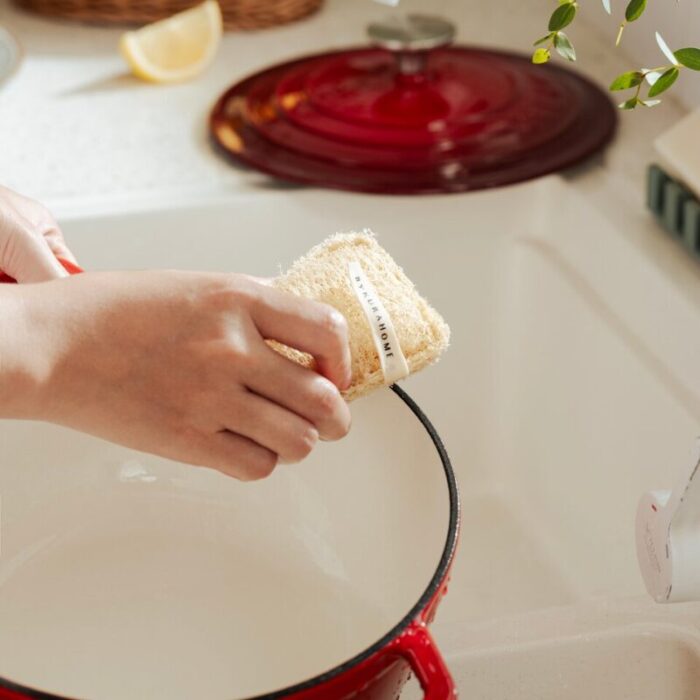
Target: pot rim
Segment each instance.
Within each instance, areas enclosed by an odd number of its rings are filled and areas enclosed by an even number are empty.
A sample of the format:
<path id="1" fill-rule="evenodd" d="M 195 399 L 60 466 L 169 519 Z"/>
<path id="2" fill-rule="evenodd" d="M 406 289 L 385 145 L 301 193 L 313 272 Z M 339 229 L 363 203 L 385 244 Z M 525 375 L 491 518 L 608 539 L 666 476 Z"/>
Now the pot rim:
<path id="1" fill-rule="evenodd" d="M 449 498 L 449 522 L 445 544 L 436 570 L 427 587 L 413 607 L 403 617 L 399 622 L 377 641 L 355 656 L 323 673 L 301 682 L 272 692 L 249 697 L 241 700 L 275 700 L 308 690 L 328 682 L 367 660 L 400 635 L 429 605 L 448 575 L 456 549 L 460 517 L 460 500 L 455 476 L 448 454 L 436 429 L 417 403 L 402 389 L 397 385 L 393 385 L 389 388 L 403 401 L 426 430 L 438 453 L 446 479 Z M 0 676 L 0 691 L 4 688 L 25 697 L 40 700 L 74 700 L 69 697 L 35 689 Z"/>

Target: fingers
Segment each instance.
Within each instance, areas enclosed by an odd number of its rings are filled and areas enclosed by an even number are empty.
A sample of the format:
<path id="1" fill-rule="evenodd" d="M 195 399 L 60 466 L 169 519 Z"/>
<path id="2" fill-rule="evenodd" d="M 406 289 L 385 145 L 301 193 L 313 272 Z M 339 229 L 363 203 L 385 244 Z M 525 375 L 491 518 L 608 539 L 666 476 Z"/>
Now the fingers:
<path id="1" fill-rule="evenodd" d="M 311 423 L 298 415 L 266 399 L 251 392 L 243 391 L 240 396 L 230 402 L 230 406 L 225 407 L 226 413 L 225 423 L 231 431 L 248 438 L 279 456 L 280 461 L 287 463 L 299 462 L 308 456 L 318 440 L 319 432 Z"/>
<path id="2" fill-rule="evenodd" d="M 175 458 L 211 468 L 238 479 L 246 481 L 262 479 L 270 475 L 279 462 L 290 463 L 302 461 L 312 450 L 318 441 L 319 433 L 311 423 L 298 415 L 251 392 L 241 392 L 218 411 L 225 414 L 224 423 L 232 427 L 211 434 L 189 433 L 184 443 L 185 447 L 183 454 L 175 454 Z M 335 388 L 328 380 L 316 375 L 321 380 L 337 392 Z"/>
<path id="3" fill-rule="evenodd" d="M 306 299 L 265 286 L 252 305 L 251 312 L 252 318 L 263 338 L 276 340 L 289 346 L 311 354 L 316 360 L 319 372 L 341 389 L 347 388 L 351 381 L 351 360 L 348 339 L 347 325 L 343 315 L 328 305 Z"/>
<path id="4" fill-rule="evenodd" d="M 350 429 L 351 419 L 350 411 L 336 386 L 328 379 L 287 359 L 265 345 L 260 360 L 245 378 L 248 387 L 253 391 L 297 414 L 313 425 L 324 440 L 336 440 L 345 436 Z"/>
<path id="5" fill-rule="evenodd" d="M 73 257 L 63 241 L 60 231 L 48 212 L 37 204 L 5 190 L 0 190 L 0 269 L 21 283 L 41 282 L 67 276 L 66 272 L 56 258 L 57 252 L 74 262 Z"/>
<path id="6" fill-rule="evenodd" d="M 199 455 L 192 461 L 204 466 L 215 469 L 229 476 L 245 481 L 250 481 L 265 478 L 271 474 L 278 462 L 277 454 L 244 436 L 224 430 L 207 438 L 206 442 L 200 446 Z"/>
<path id="7" fill-rule="evenodd" d="M 27 234 L 13 236 L 11 243 L 5 249 L 2 261 L 2 270 L 21 283 L 36 283 L 64 277 L 68 274 L 59 262 L 46 241 L 42 238 Z"/>

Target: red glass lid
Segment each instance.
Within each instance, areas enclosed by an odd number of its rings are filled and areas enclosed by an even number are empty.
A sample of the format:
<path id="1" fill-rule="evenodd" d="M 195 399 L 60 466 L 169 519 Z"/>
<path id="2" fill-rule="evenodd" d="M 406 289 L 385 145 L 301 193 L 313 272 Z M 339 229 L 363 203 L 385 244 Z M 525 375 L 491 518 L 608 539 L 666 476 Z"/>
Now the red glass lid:
<path id="1" fill-rule="evenodd" d="M 370 36 L 378 47 L 350 49 L 306 57 L 264 70 L 231 87 L 217 102 L 209 120 L 214 141 L 234 160 L 283 179 L 341 189 L 388 193 L 423 193 L 454 192 L 505 185 L 563 169 L 583 160 L 606 145 L 615 133 L 616 111 L 605 93 L 583 77 L 561 67 L 532 65 L 529 58 L 507 53 L 466 47 L 447 47 L 455 31 L 452 25 L 435 17 L 409 16 L 400 22 L 370 25 Z"/>

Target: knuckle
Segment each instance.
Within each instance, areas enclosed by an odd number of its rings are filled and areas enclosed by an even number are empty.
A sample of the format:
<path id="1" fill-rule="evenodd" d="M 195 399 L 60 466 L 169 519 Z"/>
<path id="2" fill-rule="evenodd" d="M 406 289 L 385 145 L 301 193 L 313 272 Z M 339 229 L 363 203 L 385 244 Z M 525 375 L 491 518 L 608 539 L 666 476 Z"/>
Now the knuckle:
<path id="1" fill-rule="evenodd" d="M 349 432 L 350 426 L 349 412 L 345 403 L 335 386 L 324 378 L 318 378 L 313 401 L 316 418 L 316 426 L 325 439 L 336 440 L 342 438 Z"/>
<path id="2" fill-rule="evenodd" d="M 253 350 L 250 343 L 243 338 L 237 335 L 236 337 L 227 339 L 226 350 L 227 359 L 235 363 L 235 366 L 241 369 L 251 371 L 255 370 L 258 360 L 257 355 Z"/>
<path id="3" fill-rule="evenodd" d="M 261 295 L 261 288 L 251 276 L 242 274 L 234 274 L 229 276 L 227 283 L 227 289 L 230 296 L 239 304 L 253 305 L 259 302 Z"/>
<path id="4" fill-rule="evenodd" d="M 331 307 L 326 307 L 321 315 L 320 324 L 327 335 L 336 340 L 340 344 L 346 340 L 348 331 L 347 322 L 344 316 L 338 311 Z"/>
<path id="5" fill-rule="evenodd" d="M 209 292 L 212 304 L 215 308 L 223 311 L 227 311 L 247 304 L 256 298 L 256 287 L 243 276 L 235 274 L 230 275 L 218 274 L 209 276 Z"/>
<path id="6" fill-rule="evenodd" d="M 319 438 L 318 432 L 311 426 L 307 426 L 297 433 L 294 438 L 288 454 L 285 461 L 294 462 L 299 462 L 306 458 L 314 448 Z"/>
<path id="7" fill-rule="evenodd" d="M 220 348 L 226 361 L 233 362 L 237 368 L 254 370 L 263 362 L 264 348 L 260 339 L 245 319 L 232 320 L 222 319 L 218 334 L 224 341 Z"/>
<path id="8" fill-rule="evenodd" d="M 315 383 L 313 398 L 313 402 L 318 412 L 322 417 L 326 418 L 334 415 L 337 411 L 338 403 L 341 399 L 339 393 L 333 384 L 324 378 L 319 377 Z"/>
<path id="9" fill-rule="evenodd" d="M 234 293 L 228 288 L 220 284 L 215 282 L 212 286 L 208 300 L 210 308 L 215 312 L 222 315 L 229 313 L 232 309 L 236 307 L 238 301 Z"/>

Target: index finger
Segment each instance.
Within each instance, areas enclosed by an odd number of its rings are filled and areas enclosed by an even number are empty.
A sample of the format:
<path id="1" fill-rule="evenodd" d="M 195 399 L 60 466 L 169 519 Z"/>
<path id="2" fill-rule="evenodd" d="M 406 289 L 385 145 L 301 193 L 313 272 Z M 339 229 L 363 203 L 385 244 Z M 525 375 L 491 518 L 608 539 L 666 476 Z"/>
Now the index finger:
<path id="1" fill-rule="evenodd" d="M 269 287 L 263 286 L 251 311 L 252 318 L 263 338 L 267 340 L 274 340 L 312 355 L 317 362 L 318 370 L 341 390 L 348 388 L 351 382 L 351 358 L 348 337 L 347 323 L 343 315 L 332 306 Z"/>

